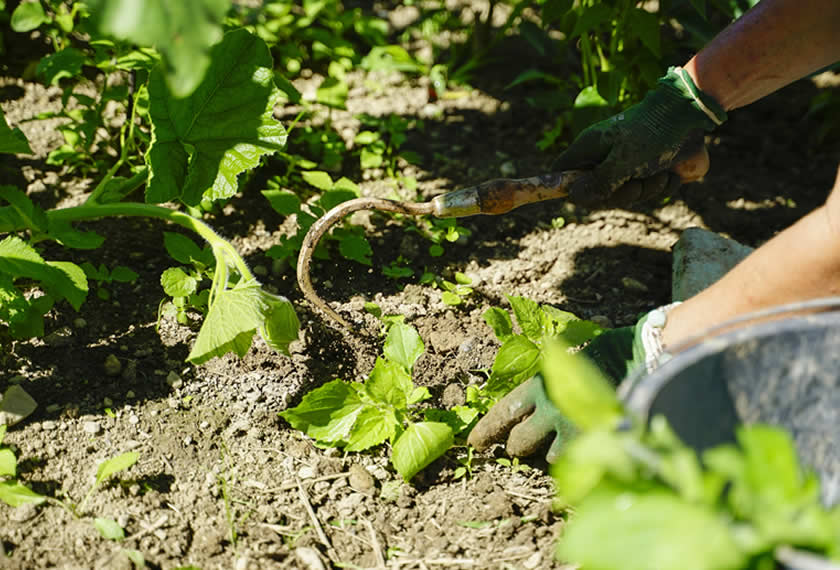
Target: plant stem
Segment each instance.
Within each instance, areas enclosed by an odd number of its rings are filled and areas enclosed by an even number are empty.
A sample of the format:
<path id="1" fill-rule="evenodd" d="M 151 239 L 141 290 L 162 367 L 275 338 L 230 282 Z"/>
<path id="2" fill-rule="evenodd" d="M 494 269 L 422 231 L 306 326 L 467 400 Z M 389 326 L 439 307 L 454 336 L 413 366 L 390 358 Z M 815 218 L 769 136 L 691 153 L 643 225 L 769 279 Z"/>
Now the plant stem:
<path id="1" fill-rule="evenodd" d="M 215 233 L 211 227 L 202 221 L 185 213 L 165 207 L 148 204 L 129 202 L 117 203 L 86 205 L 48 211 L 46 215 L 49 221 L 70 222 L 113 216 L 148 217 L 162 219 L 176 224 L 193 231 L 202 237 L 212 246 L 214 254 L 218 251 L 217 262 L 231 261 L 245 281 L 255 278 L 252 273 L 233 246 Z"/>

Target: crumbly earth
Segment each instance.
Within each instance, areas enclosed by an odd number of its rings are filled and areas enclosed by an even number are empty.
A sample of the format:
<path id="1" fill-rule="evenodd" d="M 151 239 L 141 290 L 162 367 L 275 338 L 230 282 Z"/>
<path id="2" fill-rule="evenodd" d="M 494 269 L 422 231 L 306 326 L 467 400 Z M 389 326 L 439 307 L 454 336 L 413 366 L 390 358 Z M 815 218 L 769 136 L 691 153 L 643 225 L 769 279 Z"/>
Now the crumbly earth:
<path id="1" fill-rule="evenodd" d="M 107 302 L 91 294 L 79 315 L 63 304 L 48 315 L 47 339 L 16 343 L 3 348 L 0 391 L 17 382 L 39 402 L 37 411 L 5 436 L 20 458 L 20 480 L 39 492 L 77 505 L 93 483 L 98 463 L 128 450 L 140 453 L 137 464 L 95 491 L 78 519 L 54 501 L 35 507 L 0 507 L 0 544 L 4 568 L 131 568 L 125 549 L 140 550 L 150 568 L 244 569 L 349 567 L 372 568 L 562 568 L 552 552 L 567 515 L 552 509 L 552 483 L 541 460 L 525 461 L 514 469 L 498 463 L 501 446 L 473 458 L 471 477 L 452 478 L 466 448 L 457 448 L 406 485 L 389 465 L 385 451 L 345 455 L 333 449 L 320 449 L 276 415 L 315 387 L 334 378 L 359 379 L 368 373 L 381 349 L 381 339 L 339 331 L 303 303 L 291 268 L 274 266 L 264 252 L 280 239 L 283 219 L 265 206 L 256 176 L 230 204 L 207 220 L 238 247 L 266 284 L 296 302 L 303 330 L 289 357 L 276 354 L 258 341 L 244 359 L 228 356 L 195 368 L 183 362 L 198 329 L 158 315 L 161 272 L 172 264 L 163 247 L 163 223 L 136 219 L 106 220 L 84 224 L 108 237 L 103 248 L 89 251 L 48 248 L 50 258 L 129 266 L 141 275 L 134 284 L 111 283 Z M 482 382 L 499 345 L 480 316 L 489 306 L 506 306 L 505 294 L 522 295 L 591 318 L 599 315 L 617 326 L 632 324 L 638 314 L 670 300 L 670 250 L 683 228 L 705 226 L 755 247 L 826 199 L 837 165 L 837 148 L 811 144 L 815 124 L 803 118 L 816 87 L 805 81 L 732 116 L 709 140 L 713 169 L 705 181 L 685 187 L 665 206 L 589 212 L 560 203 L 527 206 L 504 217 L 461 220 L 473 232 L 433 259 L 423 238 L 388 218 L 372 215 L 366 224 L 374 251 L 372 268 L 338 259 L 313 264 L 317 290 L 342 313 L 376 323 L 362 311 L 364 301 L 376 301 L 386 313 L 401 314 L 419 330 L 427 349 L 416 365 L 416 381 L 430 388 L 435 406 L 461 403 L 466 385 Z M 424 157 L 420 166 L 408 168 L 418 179 L 421 198 L 504 174 L 531 175 L 549 170 L 553 155 L 537 151 L 534 144 L 553 118 L 527 105 L 524 91 L 504 91 L 505 80 L 430 104 L 426 82 L 397 76 L 353 77 L 347 112 L 332 112 L 333 127 L 349 143 L 360 126 L 356 114 L 423 116 L 426 129 L 412 133 L 405 146 Z M 18 184 L 45 207 L 73 204 L 92 181 L 44 163 L 45 154 L 60 143 L 54 123 L 21 121 L 60 105 L 60 90 L 5 78 L 0 85 L 0 103 L 10 123 L 22 126 L 38 156 L 3 158 L 1 182 Z M 447 307 L 431 287 L 384 279 L 379 270 L 401 254 L 414 260 L 411 266 L 444 275 L 460 270 L 473 278 L 475 292 L 461 308 Z M 95 517 L 112 518 L 126 529 L 127 538 L 119 543 L 103 539 L 91 523 Z M 387 195 L 393 188 L 378 173 L 355 174 L 365 194 Z M 279 119 L 290 122 L 299 109 L 278 108 Z M 318 83 L 314 78 L 299 84 L 305 94 Z"/>

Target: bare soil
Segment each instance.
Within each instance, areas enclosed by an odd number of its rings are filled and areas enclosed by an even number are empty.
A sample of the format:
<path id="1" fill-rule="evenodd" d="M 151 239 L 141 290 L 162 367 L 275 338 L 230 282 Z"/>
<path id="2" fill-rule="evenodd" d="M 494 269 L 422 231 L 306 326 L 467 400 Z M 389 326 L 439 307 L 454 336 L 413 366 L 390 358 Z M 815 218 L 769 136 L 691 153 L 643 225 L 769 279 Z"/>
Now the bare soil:
<path id="1" fill-rule="evenodd" d="M 552 510 L 552 482 L 541 459 L 527 460 L 519 470 L 500 465 L 501 446 L 473 460 L 471 477 L 453 481 L 459 448 L 431 466 L 411 484 L 402 483 L 382 452 L 343 455 L 334 449 L 320 449 L 276 415 L 313 388 L 336 377 L 358 379 L 370 372 L 382 341 L 338 330 L 302 303 L 291 267 L 274 267 L 264 252 L 280 239 L 282 218 L 265 206 L 257 175 L 227 207 L 207 219 L 265 275 L 261 280 L 295 302 L 304 328 L 290 358 L 276 354 L 258 342 L 244 359 L 227 356 L 197 367 L 183 363 L 198 329 L 164 318 L 157 327 L 161 272 L 173 264 L 163 248 L 163 223 L 130 218 L 85 224 L 108 237 L 104 247 L 91 251 L 49 249 L 47 256 L 108 265 L 126 264 L 141 275 L 134 284 L 112 284 L 107 302 L 91 294 L 79 315 L 62 305 L 49 314 L 47 338 L 3 347 L 0 391 L 17 382 L 40 403 L 36 413 L 8 432 L 6 441 L 18 450 L 21 480 L 40 493 L 77 503 L 90 487 L 99 462 L 131 449 L 140 453 L 139 463 L 97 491 L 80 520 L 55 503 L 12 509 L 0 503 L 0 545 L 5 569 L 132 567 L 122 549 L 139 549 L 150 568 L 246 569 L 347 567 L 428 568 L 561 568 L 552 553 L 567 514 Z M 429 387 L 439 407 L 460 403 L 466 386 L 482 382 L 499 345 L 480 315 L 490 306 L 506 306 L 505 294 L 522 295 L 590 318 L 600 315 L 616 326 L 632 324 L 639 314 L 670 300 L 670 248 L 687 226 L 705 227 L 757 246 L 825 200 L 837 167 L 837 147 L 811 145 L 814 124 L 803 118 L 816 88 L 806 80 L 733 115 L 709 140 L 713 169 L 705 181 L 686 186 L 666 205 L 591 212 L 560 203 L 532 205 L 503 217 L 462 219 L 473 235 L 447 247 L 442 258 L 427 255 L 428 242 L 389 218 L 370 216 L 367 230 L 375 252 L 372 268 L 338 258 L 313 264 L 317 290 L 343 313 L 362 317 L 364 301 L 377 301 L 386 313 L 403 314 L 419 331 L 427 347 L 417 366 L 416 381 Z M 424 80 L 379 76 L 354 78 L 347 112 L 332 112 L 333 126 L 349 143 L 359 128 L 356 114 L 423 116 L 426 129 L 412 133 L 406 147 L 423 155 L 422 166 L 412 168 L 423 198 L 496 176 L 507 162 L 522 176 L 549 171 L 553 155 L 535 150 L 535 143 L 553 117 L 526 105 L 526 91 L 503 91 L 504 81 L 430 104 Z M 0 103 L 11 125 L 21 124 L 38 156 L 2 158 L 1 182 L 18 184 L 45 207 L 70 204 L 90 186 L 90 181 L 43 163 L 46 152 L 60 144 L 54 124 L 21 121 L 60 104 L 60 90 L 8 79 L 0 83 Z M 379 270 L 401 253 L 415 260 L 412 266 L 447 275 L 459 270 L 473 277 L 476 292 L 462 308 L 444 306 L 436 289 L 384 279 Z M 102 538 L 91 523 L 94 517 L 111 517 L 125 527 L 128 538 L 118 544 Z M 387 195 L 393 188 L 380 178 L 356 175 L 364 194 Z M 121 364 L 120 371 L 109 376 L 104 363 L 113 354 Z M 288 123 L 298 109 L 282 108 L 277 115 Z M 556 230 L 551 221 L 559 216 L 566 224 Z"/>

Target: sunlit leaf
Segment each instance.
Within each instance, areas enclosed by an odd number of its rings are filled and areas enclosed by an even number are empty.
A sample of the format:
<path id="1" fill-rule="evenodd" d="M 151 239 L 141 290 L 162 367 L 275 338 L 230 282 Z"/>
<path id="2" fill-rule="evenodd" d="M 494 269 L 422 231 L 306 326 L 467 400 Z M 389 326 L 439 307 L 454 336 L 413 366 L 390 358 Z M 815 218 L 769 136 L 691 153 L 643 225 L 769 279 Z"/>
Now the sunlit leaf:
<path id="1" fill-rule="evenodd" d="M 452 446 L 454 440 L 453 429 L 445 423 L 435 422 L 412 423 L 407 430 L 401 434 L 393 445 L 391 461 L 404 480 L 408 481 L 421 470 L 443 454 Z"/>
<path id="2" fill-rule="evenodd" d="M 390 360 L 398 363 L 410 371 L 416 361 L 424 351 L 424 345 L 415 328 L 401 323 L 397 323 L 390 327 L 386 340 L 384 348 L 385 357 Z"/>
<path id="3" fill-rule="evenodd" d="M 286 141 L 286 131 L 273 117 L 273 108 L 280 91 L 273 84 L 272 59 L 267 47 L 262 40 L 241 29 L 228 33 L 212 51 L 212 62 L 205 78 L 192 94 L 182 99 L 175 98 L 167 91 L 160 70 L 151 73 L 149 86 L 153 139 L 146 157 L 151 173 L 146 191 L 146 202 L 160 203 L 179 198 L 190 206 L 199 203 L 204 198 L 215 200 L 232 196 L 238 188 L 238 174 L 257 166 L 262 155 L 273 152 L 283 147 Z"/>
<path id="4" fill-rule="evenodd" d="M 97 484 L 102 483 L 111 476 L 132 466 L 138 461 L 139 454 L 135 452 L 127 452 L 101 462 L 98 467 L 96 477 Z"/>
<path id="5" fill-rule="evenodd" d="M 26 137 L 19 128 L 11 129 L 6 121 L 2 108 L 0 111 L 0 153 L 15 154 L 15 153 L 24 154 L 33 154 Z"/>

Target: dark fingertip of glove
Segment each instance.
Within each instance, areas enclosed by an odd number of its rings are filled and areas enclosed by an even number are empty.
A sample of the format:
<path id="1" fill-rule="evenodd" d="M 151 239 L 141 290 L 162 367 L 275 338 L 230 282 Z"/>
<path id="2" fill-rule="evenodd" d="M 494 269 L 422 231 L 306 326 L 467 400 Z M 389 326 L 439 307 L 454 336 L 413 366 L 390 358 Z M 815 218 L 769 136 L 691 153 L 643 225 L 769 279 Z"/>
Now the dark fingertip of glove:
<path id="1" fill-rule="evenodd" d="M 506 451 L 508 455 L 515 457 L 526 457 L 534 454 L 541 449 L 553 434 L 555 433 L 553 424 L 544 420 L 540 415 L 535 414 L 523 422 L 517 425 L 511 430 L 506 446 Z"/>
<path id="2" fill-rule="evenodd" d="M 569 197 L 572 202 L 578 205 L 586 207 L 594 207 L 603 205 L 611 194 L 609 185 L 605 184 L 595 172 L 581 176 L 569 187 Z"/>

